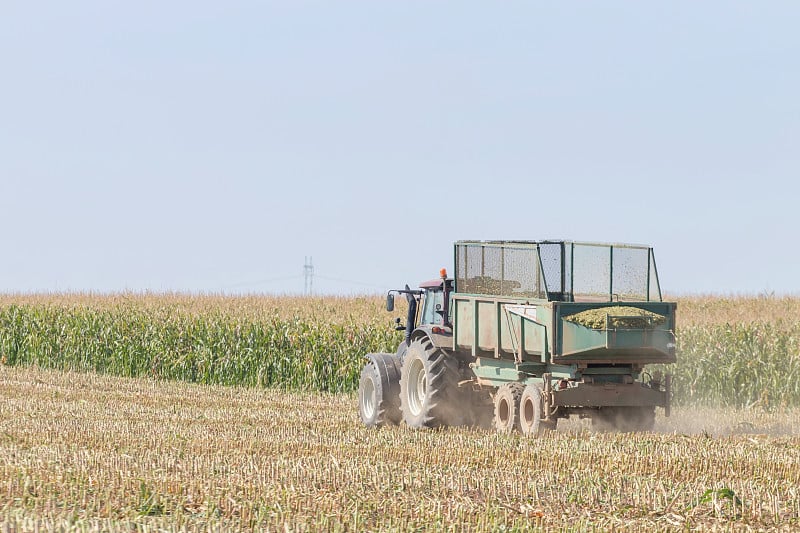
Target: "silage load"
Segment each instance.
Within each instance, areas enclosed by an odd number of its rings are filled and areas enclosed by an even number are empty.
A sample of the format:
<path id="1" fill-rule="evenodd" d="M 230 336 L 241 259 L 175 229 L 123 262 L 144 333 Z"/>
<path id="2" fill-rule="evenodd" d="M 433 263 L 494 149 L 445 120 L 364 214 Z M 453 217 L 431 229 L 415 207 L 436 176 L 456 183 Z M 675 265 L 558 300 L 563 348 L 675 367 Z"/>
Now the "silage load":
<path id="1" fill-rule="evenodd" d="M 607 319 L 607 315 L 612 315 L 610 327 L 615 328 L 645 328 L 662 324 L 666 321 L 666 317 L 662 315 L 639 308 L 627 306 L 613 306 L 611 307 L 594 308 L 564 317 L 565 320 L 593 329 L 601 330 L 606 328 Z"/>

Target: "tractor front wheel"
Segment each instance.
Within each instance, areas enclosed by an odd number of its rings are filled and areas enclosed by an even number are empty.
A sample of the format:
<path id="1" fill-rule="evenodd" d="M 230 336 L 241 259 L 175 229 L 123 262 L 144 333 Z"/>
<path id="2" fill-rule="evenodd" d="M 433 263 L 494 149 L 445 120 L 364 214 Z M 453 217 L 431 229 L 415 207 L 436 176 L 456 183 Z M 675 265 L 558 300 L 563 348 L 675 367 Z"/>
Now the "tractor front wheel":
<path id="1" fill-rule="evenodd" d="M 398 388 L 399 375 L 398 366 L 392 354 L 369 354 L 369 361 L 362 370 L 359 385 L 358 399 L 359 413 L 362 422 L 368 427 L 378 427 L 388 425 L 398 425 L 402 417 L 400 410 Z"/>

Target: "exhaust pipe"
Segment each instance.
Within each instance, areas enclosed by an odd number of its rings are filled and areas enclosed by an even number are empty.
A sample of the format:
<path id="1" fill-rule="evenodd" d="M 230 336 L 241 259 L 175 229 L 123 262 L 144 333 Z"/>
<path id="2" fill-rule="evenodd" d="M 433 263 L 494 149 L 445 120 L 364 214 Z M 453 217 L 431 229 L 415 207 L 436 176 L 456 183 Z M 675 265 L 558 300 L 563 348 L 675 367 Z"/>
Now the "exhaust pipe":
<path id="1" fill-rule="evenodd" d="M 417 299 L 411 291 L 409 286 L 405 285 L 405 292 L 408 303 L 407 324 L 406 322 L 405 338 L 406 346 L 410 345 L 411 334 L 415 328 L 415 323 L 417 307 Z"/>

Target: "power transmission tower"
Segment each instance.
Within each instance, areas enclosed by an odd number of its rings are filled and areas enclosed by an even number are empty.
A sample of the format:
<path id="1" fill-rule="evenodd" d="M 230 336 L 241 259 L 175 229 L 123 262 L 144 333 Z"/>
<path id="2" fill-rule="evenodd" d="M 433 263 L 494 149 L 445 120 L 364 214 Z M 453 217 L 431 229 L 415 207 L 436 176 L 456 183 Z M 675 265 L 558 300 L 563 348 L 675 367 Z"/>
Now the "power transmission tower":
<path id="1" fill-rule="evenodd" d="M 304 295 L 310 296 L 313 292 L 313 283 L 314 269 L 312 259 L 313 261 L 313 257 L 306 257 L 304 267 Z"/>

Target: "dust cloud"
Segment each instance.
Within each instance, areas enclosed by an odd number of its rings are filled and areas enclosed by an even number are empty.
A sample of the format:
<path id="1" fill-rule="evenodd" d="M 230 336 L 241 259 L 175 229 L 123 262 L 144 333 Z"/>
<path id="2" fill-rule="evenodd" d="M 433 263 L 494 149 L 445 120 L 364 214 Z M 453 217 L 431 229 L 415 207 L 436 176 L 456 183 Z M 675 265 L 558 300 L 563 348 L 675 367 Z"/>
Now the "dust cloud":
<path id="1" fill-rule="evenodd" d="M 766 411 L 760 408 L 745 409 L 699 407 L 682 407 L 673 409 L 670 417 L 664 417 L 662 409 L 657 410 L 654 432 L 669 434 L 704 435 L 718 437 L 737 435 L 766 436 L 800 436 L 800 409 L 789 409 Z M 572 418 L 559 420 L 558 431 L 570 432 L 595 431 L 589 419 Z"/>

